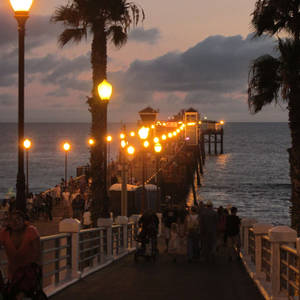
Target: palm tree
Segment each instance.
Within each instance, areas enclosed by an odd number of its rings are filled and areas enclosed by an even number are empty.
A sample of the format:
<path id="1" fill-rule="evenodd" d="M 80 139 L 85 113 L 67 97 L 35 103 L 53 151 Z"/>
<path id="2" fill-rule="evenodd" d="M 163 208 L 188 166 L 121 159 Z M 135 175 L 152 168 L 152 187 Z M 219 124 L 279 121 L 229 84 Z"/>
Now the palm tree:
<path id="1" fill-rule="evenodd" d="M 51 22 L 61 22 L 66 27 L 60 35 L 58 39 L 60 46 L 64 46 L 71 41 L 78 43 L 91 34 L 92 36 L 91 54 L 92 76 L 93 84 L 91 97 L 88 97 L 89 110 L 92 118 L 91 127 L 91 136 L 95 139 L 96 143 L 91 150 L 91 155 L 90 159 L 92 184 L 91 188 L 92 196 L 92 217 L 94 224 L 99 216 L 107 216 L 108 210 L 108 199 L 106 187 L 106 142 L 105 138 L 107 130 L 106 126 L 107 122 L 107 101 L 99 101 L 97 89 L 98 84 L 107 78 L 107 42 L 110 40 L 117 48 L 122 46 L 127 42 L 128 31 L 132 25 L 136 26 L 141 19 L 144 20 L 145 16 L 143 9 L 132 2 L 125 0 L 71 0 L 67 5 L 58 7 L 51 18 Z"/>
<path id="2" fill-rule="evenodd" d="M 264 105 L 274 102 L 279 102 L 286 103 L 289 114 L 289 126 L 291 134 L 291 148 L 288 149 L 290 166 L 291 189 L 291 219 L 292 227 L 300 233 L 300 44 L 299 40 L 300 26 L 300 0 L 257 0 L 253 14 L 252 23 L 255 30 L 255 36 L 261 36 L 265 34 L 272 36 L 277 35 L 282 32 L 286 35 L 286 39 L 277 38 L 277 45 L 278 57 L 274 57 L 270 55 L 265 55 L 258 58 L 254 61 L 250 68 L 249 75 L 248 100 L 249 108 L 252 113 L 256 113 L 260 111 Z"/>

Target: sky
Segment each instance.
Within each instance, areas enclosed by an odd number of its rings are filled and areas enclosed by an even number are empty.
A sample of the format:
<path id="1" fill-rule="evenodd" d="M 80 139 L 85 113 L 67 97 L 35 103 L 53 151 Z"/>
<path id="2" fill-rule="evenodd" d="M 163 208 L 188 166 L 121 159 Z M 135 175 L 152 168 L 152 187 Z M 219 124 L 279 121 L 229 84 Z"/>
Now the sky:
<path id="1" fill-rule="evenodd" d="M 286 105 L 269 105 L 256 115 L 250 115 L 247 102 L 247 91 L 249 66 L 254 59 L 266 53 L 275 54 L 275 40 L 270 38 L 252 39 L 251 16 L 256 0 L 212 0 L 208 1 L 190 0 L 181 1 L 175 0 L 137 0 L 136 3 L 143 7 L 146 17 L 143 23 L 130 31 L 127 44 L 120 49 L 116 49 L 113 45 L 108 44 L 108 80 L 113 84 L 113 94 L 109 103 L 108 120 L 112 122 L 130 122 L 138 119 L 138 111 L 148 106 L 159 109 L 159 119 L 165 119 L 177 113 L 182 109 L 195 108 L 204 116 L 214 120 L 224 119 L 228 122 L 285 122 L 289 119 Z M 86 102 L 92 87 L 90 56 L 91 37 L 79 44 L 70 44 L 61 49 L 57 43 L 57 37 L 63 29 L 60 25 L 49 23 L 50 17 L 58 6 L 67 4 L 67 0 L 35 0 L 26 24 L 25 81 L 25 122 L 90 122 L 90 115 Z M 0 122 L 17 122 L 18 52 L 17 24 L 8 0 L 1 0 L 0 5 Z"/>

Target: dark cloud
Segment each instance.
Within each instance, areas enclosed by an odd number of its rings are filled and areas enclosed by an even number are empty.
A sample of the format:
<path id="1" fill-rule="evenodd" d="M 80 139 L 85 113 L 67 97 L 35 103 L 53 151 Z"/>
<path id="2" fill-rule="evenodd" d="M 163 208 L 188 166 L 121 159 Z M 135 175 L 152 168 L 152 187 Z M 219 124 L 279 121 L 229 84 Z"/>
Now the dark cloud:
<path id="1" fill-rule="evenodd" d="M 160 32 L 157 28 L 153 28 L 145 30 L 144 28 L 136 28 L 130 32 L 128 38 L 136 42 L 152 44 L 156 44 L 157 42 L 160 38 Z"/>
<path id="2" fill-rule="evenodd" d="M 226 92 L 240 89 L 241 82 L 245 82 L 247 75 L 250 62 L 258 56 L 262 54 L 272 52 L 274 45 L 273 40 L 269 39 L 262 41 L 253 40 L 248 36 L 245 40 L 240 36 L 225 37 L 223 36 L 212 36 L 199 43 L 185 52 L 181 53 L 172 52 L 165 55 L 149 61 L 134 61 L 124 76 L 124 80 L 129 84 L 134 84 L 145 90 L 176 91 L 190 91 L 204 89 L 222 92 Z"/>
<path id="3" fill-rule="evenodd" d="M 221 36 L 212 36 L 204 40 L 193 47 L 182 53 L 178 52 L 171 52 L 152 60 L 146 61 L 135 60 L 126 72 L 120 72 L 111 74 L 116 86 L 120 86 L 125 90 L 123 100 L 137 102 L 144 101 L 140 93 L 166 92 L 164 93 L 181 92 L 194 95 L 190 93 L 199 93 L 199 98 L 192 100 L 198 103 L 205 102 L 204 90 L 208 92 L 211 99 L 213 94 L 218 101 L 226 101 L 227 97 L 222 96 L 223 94 L 234 93 L 241 93 L 245 94 L 248 72 L 251 61 L 260 55 L 274 52 L 274 40 L 268 39 L 253 40 L 251 34 L 244 39 L 240 36 L 233 36 L 229 37 Z M 190 101 L 191 97 L 186 97 L 184 101 Z M 127 89 L 134 86 L 134 90 Z M 200 97 L 200 91 L 203 95 Z"/>
<path id="4" fill-rule="evenodd" d="M 48 43 L 56 39 L 61 30 L 61 26 L 49 22 L 50 16 L 31 15 L 26 23 L 26 40 L 25 38 L 26 45 L 26 49 L 30 49 L 38 47 L 46 43 Z M 12 14 L 8 14 L 8 13 L 0 10 L 0 48 L 11 46 L 17 46 L 18 40 L 17 23 Z"/>
<path id="5" fill-rule="evenodd" d="M 68 96 L 69 92 L 68 91 L 69 89 L 88 92 L 91 88 L 91 82 L 87 80 L 81 80 L 79 76 L 83 73 L 91 70 L 90 61 L 90 53 L 76 57 L 74 59 L 70 59 L 50 54 L 43 57 L 25 59 L 26 79 L 27 84 L 35 81 L 39 81 L 44 85 L 54 85 L 58 88 L 47 95 L 58 97 Z M 18 53 L 14 49 L 13 51 L 1 54 L 0 63 L 0 87 L 9 87 L 17 84 L 18 60 Z"/>

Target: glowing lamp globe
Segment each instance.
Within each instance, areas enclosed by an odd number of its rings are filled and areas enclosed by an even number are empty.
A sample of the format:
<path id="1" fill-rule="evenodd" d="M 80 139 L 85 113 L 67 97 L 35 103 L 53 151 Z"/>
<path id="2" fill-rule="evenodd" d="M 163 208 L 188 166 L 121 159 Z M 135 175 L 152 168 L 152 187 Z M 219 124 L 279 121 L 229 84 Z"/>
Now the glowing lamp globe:
<path id="1" fill-rule="evenodd" d="M 172 133 L 168 133 L 168 137 L 171 138 L 172 138 L 173 134 Z"/>
<path id="2" fill-rule="evenodd" d="M 112 135 L 111 137 L 110 135 L 106 137 L 107 142 L 111 142 L 112 140 Z"/>
<path id="3" fill-rule="evenodd" d="M 155 142 L 153 143 L 158 143 L 159 142 L 159 138 L 157 137 L 155 137 L 153 141 Z"/>
<path id="4" fill-rule="evenodd" d="M 127 149 L 127 151 L 129 155 L 133 155 L 135 151 L 135 148 L 133 146 L 129 146 Z"/>
<path id="5" fill-rule="evenodd" d="M 105 80 L 103 80 L 98 86 L 98 93 L 102 101 L 103 100 L 109 100 L 111 96 L 112 92 L 112 85 Z"/>
<path id="6" fill-rule="evenodd" d="M 127 144 L 125 140 L 122 140 L 121 143 L 121 147 L 124 148 L 126 147 L 126 143 Z"/>
<path id="7" fill-rule="evenodd" d="M 91 145 L 91 146 L 95 144 L 95 143 L 94 139 L 90 138 L 88 141 L 89 145 Z"/>
<path id="8" fill-rule="evenodd" d="M 166 140 L 167 136 L 165 134 L 163 135 L 162 136 L 162 140 Z"/>
<path id="9" fill-rule="evenodd" d="M 143 146 L 146 148 L 150 147 L 149 146 L 149 142 L 148 141 L 144 141 Z"/>
<path id="10" fill-rule="evenodd" d="M 25 149 L 30 149 L 31 145 L 31 141 L 29 139 L 25 139 L 23 144 Z"/>
<path id="11" fill-rule="evenodd" d="M 29 12 L 30 9 L 32 5 L 33 1 L 34 0 L 10 0 L 11 5 L 14 11 L 17 12 Z"/>
<path id="12" fill-rule="evenodd" d="M 138 133 L 140 138 L 143 139 L 147 139 L 149 132 L 149 128 L 145 127 L 143 127 L 139 129 Z"/>
<path id="13" fill-rule="evenodd" d="M 131 137 L 134 137 L 135 136 L 135 132 L 133 131 L 131 131 L 130 134 Z"/>
<path id="14" fill-rule="evenodd" d="M 222 119 L 220 122 L 221 125 L 224 125 L 224 121 Z"/>
<path id="15" fill-rule="evenodd" d="M 162 149 L 162 147 L 160 143 L 156 143 L 158 144 L 155 144 L 154 149 L 156 153 L 160 153 Z"/>
<path id="16" fill-rule="evenodd" d="M 69 143 L 68 144 L 67 142 L 63 144 L 63 148 L 65 151 L 69 151 L 71 147 Z"/>
<path id="17" fill-rule="evenodd" d="M 123 133 L 120 134 L 120 139 L 125 139 L 125 134 Z"/>

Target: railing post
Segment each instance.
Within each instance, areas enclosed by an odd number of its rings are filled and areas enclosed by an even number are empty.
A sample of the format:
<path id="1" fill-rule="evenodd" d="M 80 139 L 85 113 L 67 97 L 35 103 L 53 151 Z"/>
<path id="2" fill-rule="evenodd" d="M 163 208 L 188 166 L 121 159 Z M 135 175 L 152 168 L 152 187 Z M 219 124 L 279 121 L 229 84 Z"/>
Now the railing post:
<path id="1" fill-rule="evenodd" d="M 70 218 L 69 218 L 62 220 L 59 224 L 59 232 L 67 233 L 71 233 L 71 251 L 72 261 L 71 259 L 72 265 L 72 278 L 80 278 L 81 274 L 79 270 L 79 240 L 80 224 L 79 220 Z"/>
<path id="2" fill-rule="evenodd" d="M 112 228 L 113 220 L 109 218 L 98 218 L 97 222 L 97 226 L 100 227 L 104 227 L 107 231 L 107 260 L 112 259 L 113 254 L 112 243 Z"/>
<path id="3" fill-rule="evenodd" d="M 296 242 L 297 235 L 296 231 L 287 226 L 276 226 L 269 230 L 269 236 L 271 244 L 271 282 L 271 288 L 272 300 L 282 299 L 286 299 L 280 293 L 280 245 L 284 243 L 291 243 Z"/>
<path id="4" fill-rule="evenodd" d="M 262 272 L 262 236 L 268 234 L 269 228 L 270 230 L 273 226 L 272 224 L 256 223 L 253 225 L 253 229 L 255 237 L 255 257 L 256 277 L 258 278 L 262 278 L 266 275 Z"/>
<path id="5" fill-rule="evenodd" d="M 123 251 L 126 251 L 128 248 L 128 218 L 125 216 L 118 216 L 116 219 L 116 223 L 122 226 L 123 228 Z"/>
<path id="6" fill-rule="evenodd" d="M 256 222 L 256 220 L 254 219 L 242 219 L 241 224 L 241 228 L 240 232 L 241 236 L 241 241 L 242 247 L 244 251 L 245 255 L 249 255 L 249 228 L 253 226 Z"/>

